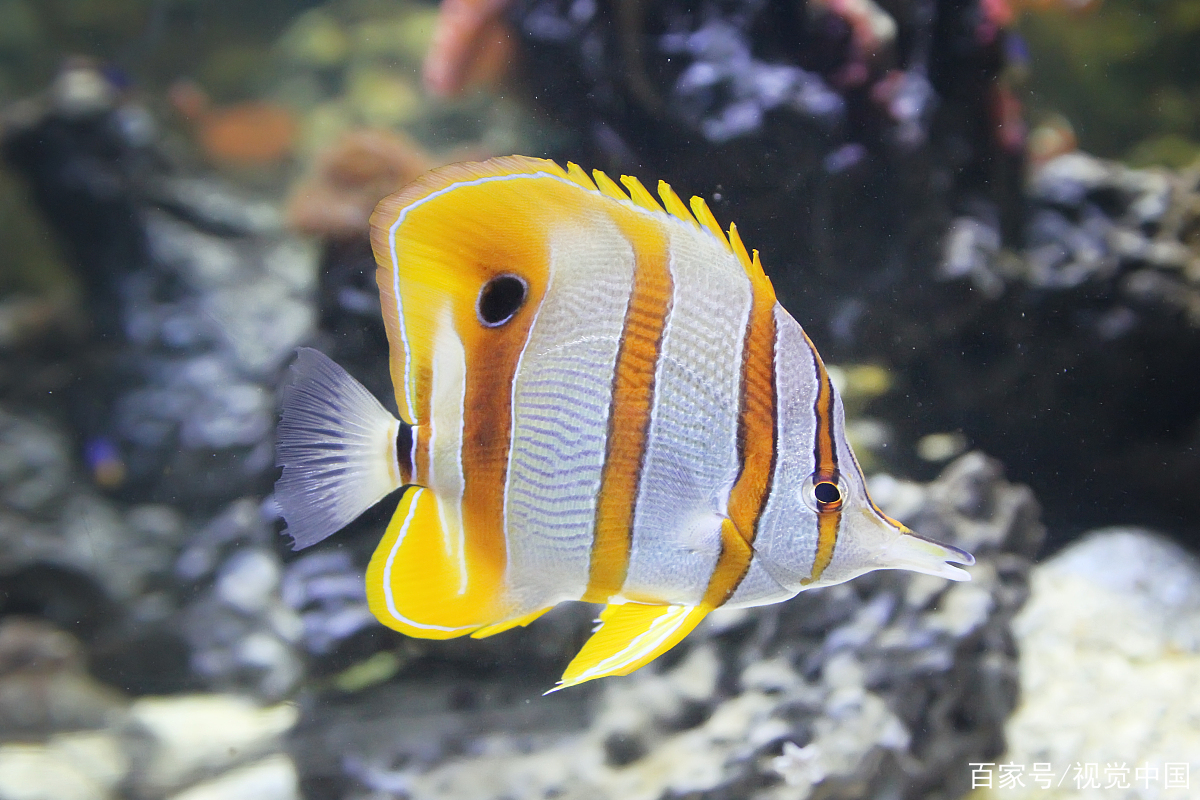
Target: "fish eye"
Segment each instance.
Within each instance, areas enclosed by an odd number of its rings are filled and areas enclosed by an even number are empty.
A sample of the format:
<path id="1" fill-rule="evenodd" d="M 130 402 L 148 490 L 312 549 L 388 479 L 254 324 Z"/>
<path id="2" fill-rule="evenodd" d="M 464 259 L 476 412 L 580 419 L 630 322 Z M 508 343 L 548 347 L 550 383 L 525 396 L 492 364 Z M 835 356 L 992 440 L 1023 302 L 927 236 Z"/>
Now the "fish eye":
<path id="1" fill-rule="evenodd" d="M 477 315 L 481 323 L 486 327 L 498 327 L 510 321 L 523 304 L 528 292 L 528 283 L 519 276 L 511 274 L 503 274 L 489 280 L 481 289 L 477 302 Z"/>
<path id="2" fill-rule="evenodd" d="M 833 483 L 829 481 L 822 481 L 815 484 L 814 489 L 814 495 L 818 503 L 823 504 L 829 504 L 840 503 L 841 499 L 841 494 L 839 488 Z"/>
<path id="3" fill-rule="evenodd" d="M 805 502 L 812 510 L 821 513 L 827 513 L 839 511 L 843 505 L 846 493 L 839 479 L 831 479 L 814 473 L 806 481 L 802 490 L 802 495 Z"/>

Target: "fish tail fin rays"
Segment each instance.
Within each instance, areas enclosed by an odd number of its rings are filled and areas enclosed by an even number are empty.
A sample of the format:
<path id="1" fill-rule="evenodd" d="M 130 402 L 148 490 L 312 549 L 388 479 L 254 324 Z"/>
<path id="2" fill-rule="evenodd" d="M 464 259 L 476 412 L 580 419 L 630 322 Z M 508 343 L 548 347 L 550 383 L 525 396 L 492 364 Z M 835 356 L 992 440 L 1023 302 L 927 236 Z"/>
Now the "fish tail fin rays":
<path id="1" fill-rule="evenodd" d="M 909 532 L 903 532 L 890 543 L 877 557 L 878 568 L 898 568 L 959 581 L 970 581 L 970 573 L 951 564 L 972 565 L 976 562 L 971 554 L 958 548 L 931 540 Z"/>
<path id="2" fill-rule="evenodd" d="M 405 424 L 394 418 L 366 388 L 325 355 L 311 348 L 300 348 L 292 370 L 292 380 L 284 389 L 282 417 L 278 430 L 277 463 L 284 470 L 275 487 L 275 497 L 296 550 L 316 544 L 340 529 L 409 480 L 397 457 L 397 438 Z"/>
<path id="3" fill-rule="evenodd" d="M 476 549 L 454 522 L 453 514 L 446 512 L 433 491 L 423 487 L 409 487 L 402 499 L 383 538 L 373 554 L 366 575 L 368 603 L 373 614 L 388 627 L 417 638 L 442 639 L 459 637 L 489 626 L 495 627 L 514 616 L 505 599 L 503 576 L 505 565 L 493 563 Z"/>
<path id="4" fill-rule="evenodd" d="M 629 674 L 673 647 L 695 628 L 712 609 L 706 605 L 654 605 L 633 603 L 607 605 L 599 617 L 600 625 L 568 666 L 560 681 L 549 693 L 602 677 Z"/>

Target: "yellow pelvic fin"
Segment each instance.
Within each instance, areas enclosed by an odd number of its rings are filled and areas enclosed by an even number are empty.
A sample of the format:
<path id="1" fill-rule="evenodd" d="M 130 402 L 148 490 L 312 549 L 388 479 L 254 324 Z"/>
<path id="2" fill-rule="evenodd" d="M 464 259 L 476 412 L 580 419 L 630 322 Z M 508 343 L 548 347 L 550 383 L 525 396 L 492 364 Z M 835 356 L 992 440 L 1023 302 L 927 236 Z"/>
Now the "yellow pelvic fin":
<path id="1" fill-rule="evenodd" d="M 649 192 L 637 178 L 626 175 L 622 175 L 620 180 L 629 192 L 631 200 L 637 205 L 650 211 L 663 212 L 663 209 Z"/>
<path id="2" fill-rule="evenodd" d="M 592 171 L 598 190 L 603 194 L 613 199 L 620 200 L 630 200 L 616 183 L 603 172 L 597 169 Z"/>
<path id="3" fill-rule="evenodd" d="M 546 607 L 525 615 L 479 629 L 470 634 L 472 638 L 485 638 L 511 629 L 517 627 L 523 627 L 528 625 L 549 611 L 551 607 Z"/>
<path id="4" fill-rule="evenodd" d="M 689 634 L 711 609 L 706 605 L 696 606 L 625 603 L 608 605 L 600 615 L 600 626 L 568 666 L 559 683 L 550 692 L 606 676 L 629 674 L 668 650 Z"/>
<path id="5" fill-rule="evenodd" d="M 368 603 L 372 613 L 385 625 L 413 637 L 439 639 L 459 637 L 509 617 L 512 612 L 504 604 L 503 564 L 492 564 L 458 527 L 448 509 L 439 508 L 439 500 L 430 489 L 410 486 L 403 497 L 369 564 L 366 576 Z"/>
<path id="6" fill-rule="evenodd" d="M 568 162 L 567 177 L 578 185 L 585 189 L 593 191 L 598 191 L 595 184 L 585 171 L 573 162 Z"/>

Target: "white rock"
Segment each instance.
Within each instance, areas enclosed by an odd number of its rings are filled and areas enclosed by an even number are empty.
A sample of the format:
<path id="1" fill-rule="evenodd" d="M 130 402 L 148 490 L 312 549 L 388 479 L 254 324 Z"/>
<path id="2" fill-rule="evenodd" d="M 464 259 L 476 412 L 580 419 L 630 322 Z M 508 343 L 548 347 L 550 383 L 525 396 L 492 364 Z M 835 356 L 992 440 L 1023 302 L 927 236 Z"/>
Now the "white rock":
<path id="1" fill-rule="evenodd" d="M 191 787 L 184 791 L 171 796 L 169 800 L 296 800 L 299 796 L 298 776 L 292 760 L 285 754 L 277 754 L 248 765 L 231 770 L 216 778 Z"/>
<path id="2" fill-rule="evenodd" d="M 1177 763 L 1195 786 L 1200 783 L 1200 673 L 1200 567 L 1181 548 L 1153 534 L 1131 529 L 1106 529 L 1083 539 L 1033 571 L 1031 597 L 1013 625 L 1019 642 L 1022 703 L 1007 725 L 1008 753 L 998 761 L 1024 767 L 1026 788 L 1000 788 L 995 772 L 995 798 L 1183 798 L 1193 796 L 1187 789 L 1168 789 L 1165 765 Z M 1028 774 L 1034 763 L 1049 763 L 1056 772 L 1050 791 L 1030 782 Z M 1099 787 L 1075 786 L 1077 763 L 1085 776 L 1089 764 L 1094 767 Z M 1154 780 L 1137 780 L 1137 769 L 1155 770 Z M 1124 767 L 1125 788 L 1108 787 Z"/>
<path id="3" fill-rule="evenodd" d="M 9 744 L 0 746 L 0 800 L 104 800 L 113 797 L 113 789 L 128 771 L 128 760 L 111 734 L 87 732 L 67 734 L 52 737 L 47 744 Z"/>
<path id="4" fill-rule="evenodd" d="M 279 749 L 281 736 L 294 725 L 298 717 L 298 710 L 287 703 L 261 709 L 246 697 L 213 694 L 165 698 L 144 698 L 132 704 L 125 733 L 134 759 L 134 782 L 141 797 L 161 795 Z"/>
<path id="5" fill-rule="evenodd" d="M 247 549 L 235 553 L 221 568 L 216 581 L 216 594 L 226 604 L 247 614 L 258 614 L 267 607 L 278 590 L 281 578 L 281 570 L 276 558 L 261 549 Z"/>

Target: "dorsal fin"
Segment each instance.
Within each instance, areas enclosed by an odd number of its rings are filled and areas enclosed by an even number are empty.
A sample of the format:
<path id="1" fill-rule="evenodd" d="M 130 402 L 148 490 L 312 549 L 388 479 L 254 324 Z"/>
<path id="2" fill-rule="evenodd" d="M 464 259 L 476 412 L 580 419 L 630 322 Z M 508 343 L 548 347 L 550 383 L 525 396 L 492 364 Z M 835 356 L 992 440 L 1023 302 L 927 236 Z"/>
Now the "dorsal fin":
<path id="1" fill-rule="evenodd" d="M 748 271 L 752 268 L 752 263 L 738 232 L 736 224 L 731 222 L 728 234 L 728 241 L 732 251 L 739 260 L 743 267 Z"/>
<path id="2" fill-rule="evenodd" d="M 658 184 L 658 191 L 667 212 L 673 216 L 694 226 L 699 227 L 699 224 L 670 186 L 664 181 L 660 180 Z"/>
<path id="3" fill-rule="evenodd" d="M 663 213 L 663 209 L 637 178 L 623 174 L 621 181 L 629 192 L 631 200 L 637 205 L 647 210 L 656 212 Z"/>
<path id="4" fill-rule="evenodd" d="M 370 218 L 373 245 L 378 231 L 386 232 L 396 220 L 402 210 L 413 203 L 453 184 L 506 175 L 525 175 L 544 173 L 562 178 L 568 178 L 568 173 L 552 160 L 516 155 L 493 158 L 482 162 L 460 162 L 437 168 L 423 174 L 395 193 L 380 201 Z"/>
<path id="5" fill-rule="evenodd" d="M 604 195 L 616 200 L 630 200 L 616 183 L 601 170 L 595 169 L 593 173 L 598 190 Z"/>
<path id="6" fill-rule="evenodd" d="M 568 162 L 568 167 L 567 174 L 570 179 L 583 188 L 592 191 L 598 191 L 596 185 L 586 172 L 573 162 Z"/>
<path id="7" fill-rule="evenodd" d="M 732 253 L 728 239 L 708 207 L 703 198 L 694 195 L 691 199 L 691 208 L 696 219 L 703 227 L 707 229 Z"/>

